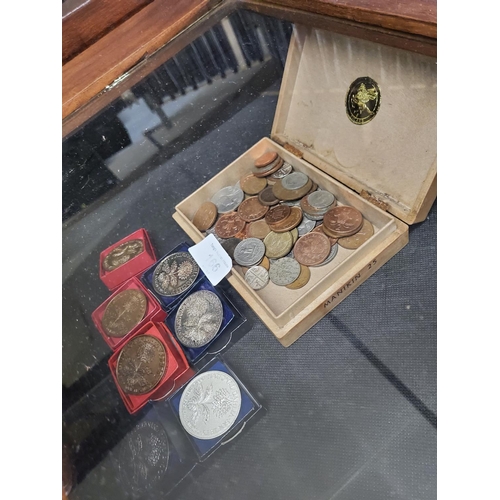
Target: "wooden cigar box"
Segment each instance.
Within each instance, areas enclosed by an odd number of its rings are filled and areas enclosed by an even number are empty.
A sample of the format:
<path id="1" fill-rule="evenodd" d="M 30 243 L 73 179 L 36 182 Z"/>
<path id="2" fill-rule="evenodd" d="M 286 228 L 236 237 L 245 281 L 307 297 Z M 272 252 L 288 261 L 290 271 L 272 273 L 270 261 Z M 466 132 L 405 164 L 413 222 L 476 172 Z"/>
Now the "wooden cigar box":
<path id="1" fill-rule="evenodd" d="M 202 203 L 210 199 L 220 188 L 235 184 L 244 174 L 252 171 L 255 159 L 268 151 L 275 151 L 297 171 L 305 173 L 322 188 L 334 193 L 339 203 L 355 207 L 374 225 L 375 234 L 355 251 L 339 247 L 337 256 L 327 266 L 311 267 L 311 278 L 304 288 L 292 290 L 270 283 L 258 292 L 248 286 L 239 267 L 235 265 L 227 279 L 284 347 L 289 346 L 336 306 L 408 243 L 409 225 L 424 221 L 436 197 L 436 58 L 318 29 L 295 26 L 288 54 L 271 136 L 263 138 L 218 174 L 176 206 L 173 217 L 193 241 L 200 242 L 204 236 L 192 223 L 193 216 Z M 362 87 L 351 87 L 358 79 L 367 77 L 363 93 L 356 93 Z M 369 102 L 369 98 L 378 99 L 378 110 Z M 364 104 L 369 109 L 363 114 Z M 359 125 L 355 120 L 367 122 Z"/>

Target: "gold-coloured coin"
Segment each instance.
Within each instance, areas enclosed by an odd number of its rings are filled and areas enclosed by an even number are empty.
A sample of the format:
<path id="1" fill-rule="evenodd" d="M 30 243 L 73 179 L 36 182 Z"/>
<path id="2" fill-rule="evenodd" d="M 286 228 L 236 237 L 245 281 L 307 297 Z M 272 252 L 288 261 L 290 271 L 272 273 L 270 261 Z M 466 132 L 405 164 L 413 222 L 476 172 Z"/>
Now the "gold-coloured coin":
<path id="1" fill-rule="evenodd" d="M 267 186 L 267 180 L 264 178 L 258 178 L 253 174 L 249 174 L 240 179 L 240 186 L 243 192 L 249 195 L 257 195 L 261 191 Z"/>
<path id="2" fill-rule="evenodd" d="M 101 321 L 102 327 L 106 334 L 111 337 L 123 337 L 133 329 L 143 319 L 147 309 L 147 299 L 145 295 L 142 291 L 135 289 L 129 289 L 118 293 L 107 305 Z"/>
<path id="3" fill-rule="evenodd" d="M 116 247 L 108 254 L 106 256 L 103 261 L 103 269 L 107 272 L 113 271 L 144 251 L 144 244 L 141 238 L 127 241 Z"/>
<path id="4" fill-rule="evenodd" d="M 299 234 L 297 227 L 295 227 L 290 231 L 292 235 L 293 240 L 293 244 L 294 246 L 297 240 L 298 240 Z"/>
<path id="5" fill-rule="evenodd" d="M 311 273 L 309 267 L 301 264 L 300 265 L 301 268 L 299 276 L 295 281 L 288 285 L 286 285 L 286 288 L 294 290 L 299 289 L 306 285 L 308 282 L 310 278 Z"/>
<path id="6" fill-rule="evenodd" d="M 265 255 L 266 256 L 271 259 L 277 259 L 283 257 L 289 253 L 292 248 L 293 244 L 293 238 L 290 232 L 278 233 L 272 231 L 264 238 L 264 243 L 266 248 Z"/>
<path id="7" fill-rule="evenodd" d="M 259 265 L 265 268 L 265 269 L 269 271 L 270 266 L 270 262 L 268 258 L 265 255 L 262 260 L 258 265 Z"/>
<path id="8" fill-rule="evenodd" d="M 344 237 L 338 239 L 338 244 L 344 248 L 349 249 L 357 249 L 370 238 L 374 233 L 374 229 L 372 224 L 365 218 L 364 218 L 362 227 L 358 232 L 351 236 Z"/>

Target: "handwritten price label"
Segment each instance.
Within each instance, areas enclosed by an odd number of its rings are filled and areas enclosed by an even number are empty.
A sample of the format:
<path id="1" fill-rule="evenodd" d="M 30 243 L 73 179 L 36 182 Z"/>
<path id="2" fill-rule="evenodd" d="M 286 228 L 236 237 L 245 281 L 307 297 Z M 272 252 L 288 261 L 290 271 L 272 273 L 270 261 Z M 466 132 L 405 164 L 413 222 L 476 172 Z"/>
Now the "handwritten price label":
<path id="1" fill-rule="evenodd" d="M 188 249 L 189 252 L 195 260 L 212 285 L 216 285 L 228 274 L 232 267 L 232 259 L 227 253 L 217 240 L 213 234 L 209 234 L 204 240 Z"/>

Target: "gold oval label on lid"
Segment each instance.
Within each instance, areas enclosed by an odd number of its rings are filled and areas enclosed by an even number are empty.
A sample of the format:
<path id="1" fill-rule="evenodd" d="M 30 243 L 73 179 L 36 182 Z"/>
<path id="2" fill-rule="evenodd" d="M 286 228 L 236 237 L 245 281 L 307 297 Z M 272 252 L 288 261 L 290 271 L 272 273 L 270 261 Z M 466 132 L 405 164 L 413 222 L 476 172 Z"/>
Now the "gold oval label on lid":
<path id="1" fill-rule="evenodd" d="M 380 90 L 377 83 L 369 77 L 359 77 L 350 86 L 346 98 L 346 112 L 349 119 L 354 123 L 360 125 L 366 124 L 374 118 L 378 111 L 380 106 Z"/>

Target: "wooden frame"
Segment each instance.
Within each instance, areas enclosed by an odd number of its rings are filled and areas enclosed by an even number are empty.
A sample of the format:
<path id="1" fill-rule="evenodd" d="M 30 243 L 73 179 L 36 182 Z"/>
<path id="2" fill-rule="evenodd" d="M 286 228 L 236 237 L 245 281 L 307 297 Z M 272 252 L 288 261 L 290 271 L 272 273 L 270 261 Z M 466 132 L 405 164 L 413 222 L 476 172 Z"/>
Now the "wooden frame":
<path id="1" fill-rule="evenodd" d="M 118 88 L 122 91 L 131 86 L 193 40 L 213 23 L 217 22 L 237 8 L 245 8 L 264 14 L 323 28 L 428 55 L 436 55 L 437 18 L 435 0 L 425 0 L 416 4 L 410 0 L 377 2 L 373 0 L 314 0 L 306 2 L 295 0 L 184 0 L 178 3 L 171 0 L 145 0 L 135 6 L 129 2 L 120 10 L 105 9 L 106 17 L 94 29 L 83 11 L 66 17 L 63 21 L 63 33 L 65 23 L 75 23 L 64 39 L 63 56 L 67 61 L 63 66 L 62 110 L 63 114 L 63 137 L 75 130 L 108 104 L 119 94 L 114 89 Z M 96 6 L 92 15 L 99 11 L 96 4 L 106 0 L 93 0 L 91 4 Z"/>

